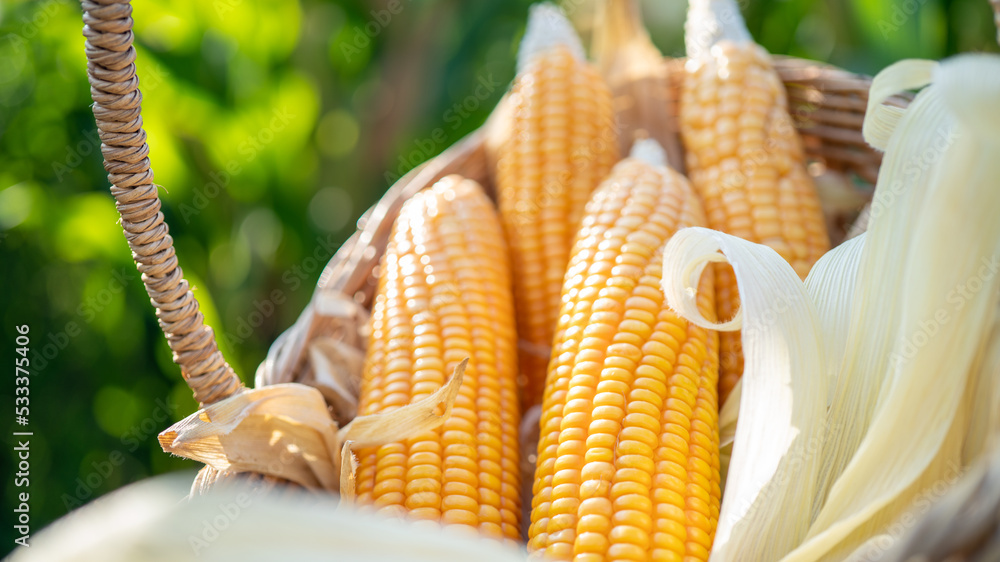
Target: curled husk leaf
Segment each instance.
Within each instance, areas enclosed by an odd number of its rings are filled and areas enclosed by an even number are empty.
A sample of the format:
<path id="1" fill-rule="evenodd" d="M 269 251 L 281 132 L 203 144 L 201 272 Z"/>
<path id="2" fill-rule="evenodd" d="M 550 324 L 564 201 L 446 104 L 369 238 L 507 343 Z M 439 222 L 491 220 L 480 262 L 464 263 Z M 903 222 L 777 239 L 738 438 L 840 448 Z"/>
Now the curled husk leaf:
<path id="1" fill-rule="evenodd" d="M 459 390 L 468 359 L 460 363 L 447 383 L 427 398 L 385 413 L 357 417 L 345 426 L 338 428 L 320 391 L 313 387 L 293 382 L 245 390 L 217 403 L 205 407 L 170 427 L 159 435 L 160 446 L 166 452 L 201 462 L 216 470 L 231 473 L 252 472 L 280 478 L 308 488 L 338 491 L 344 483 L 349 485 L 345 491 L 350 494 L 356 466 L 353 455 L 354 448 L 380 445 L 404 439 L 438 427 L 447 419 Z"/>
<path id="2" fill-rule="evenodd" d="M 874 80 L 864 130 L 868 142 L 885 151 L 867 231 L 823 256 L 803 284 L 768 248 L 705 229 L 682 230 L 665 246 L 663 289 L 671 307 L 693 322 L 708 326 L 692 305 L 697 277 L 708 262 L 728 261 L 736 272 L 742 308 L 732 322 L 712 327 L 723 330 L 741 328 L 746 364 L 738 406 L 722 415 L 722 432 L 737 419 L 712 561 L 733 560 L 803 562 L 869 558 L 898 541 L 896 521 L 920 515 L 940 496 L 931 492 L 953 484 L 996 443 L 1000 343 L 997 332 L 1000 279 L 1000 223 L 994 216 L 1000 205 L 1000 157 L 1000 56 L 964 55 L 943 62 L 903 61 L 886 69 Z M 880 105 L 900 90 L 925 87 L 905 110 Z"/>

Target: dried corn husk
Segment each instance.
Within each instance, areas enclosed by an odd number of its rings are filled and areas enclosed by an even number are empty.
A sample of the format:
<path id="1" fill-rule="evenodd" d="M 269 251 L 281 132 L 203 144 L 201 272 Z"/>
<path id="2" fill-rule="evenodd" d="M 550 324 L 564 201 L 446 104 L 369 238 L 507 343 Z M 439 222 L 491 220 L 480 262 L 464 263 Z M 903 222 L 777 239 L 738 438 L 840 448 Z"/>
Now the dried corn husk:
<path id="1" fill-rule="evenodd" d="M 675 119 L 676 109 L 670 105 L 675 102 L 670 95 L 669 63 L 652 42 L 642 22 L 640 6 L 636 0 L 601 0 L 595 23 L 593 51 L 596 66 L 607 82 L 614 97 L 615 108 L 621 130 L 619 135 L 620 153 L 627 154 L 636 139 L 653 138 L 664 149 L 670 166 L 683 173 L 684 163 Z"/>
<path id="2" fill-rule="evenodd" d="M 340 429 L 332 417 L 321 392 L 313 387 L 297 383 L 278 384 L 240 392 L 229 398 L 205 407 L 170 427 L 159 435 L 160 446 L 166 452 L 201 462 L 218 471 L 234 473 L 252 472 L 284 479 L 308 488 L 342 492 L 347 499 L 352 499 L 355 464 L 352 450 L 357 447 L 376 446 L 403 439 L 438 427 L 447 419 L 462 382 L 467 359 L 457 366 L 455 372 L 446 384 L 426 398 L 386 413 L 357 417 Z M 346 461 L 349 470 L 341 470 Z"/>
<path id="3" fill-rule="evenodd" d="M 255 388 L 294 382 L 317 387 L 327 400 L 334 420 L 341 424 L 349 422 L 356 414 L 363 351 L 367 343 L 363 327 L 367 325 L 367 311 L 357 302 L 334 290 L 320 288 L 314 294 L 311 302 L 293 326 L 283 333 L 269 350 L 267 357 L 258 367 L 255 379 Z"/>
<path id="4" fill-rule="evenodd" d="M 965 55 L 942 62 L 904 61 L 886 69 L 874 81 L 864 128 L 868 141 L 886 152 L 870 214 L 868 231 L 828 253 L 815 267 L 803 285 L 791 269 L 767 248 L 702 228 L 680 231 L 664 250 L 664 290 L 670 305 L 696 324 L 722 329 L 743 328 L 743 347 L 747 358 L 731 460 L 712 560 L 809 561 L 865 557 L 883 550 L 893 522 L 927 505 L 927 489 L 956 482 L 967 465 L 979 458 L 996 438 L 997 367 L 1000 350 L 995 333 L 1000 282 L 1000 222 L 994 219 L 1000 196 L 995 186 L 1000 171 L 1000 56 Z M 721 326 L 707 323 L 692 304 L 697 280 L 707 263 L 724 260 L 733 265 L 744 307 L 734 321 Z M 880 105 L 892 92 L 927 85 L 906 111 Z"/>

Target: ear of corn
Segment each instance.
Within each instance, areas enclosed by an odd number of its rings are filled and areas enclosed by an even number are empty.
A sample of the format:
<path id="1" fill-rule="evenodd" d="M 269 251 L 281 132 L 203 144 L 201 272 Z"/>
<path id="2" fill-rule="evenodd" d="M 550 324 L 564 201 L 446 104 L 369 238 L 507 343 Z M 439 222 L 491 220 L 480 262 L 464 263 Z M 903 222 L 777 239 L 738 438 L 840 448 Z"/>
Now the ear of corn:
<path id="1" fill-rule="evenodd" d="M 829 240 L 815 185 L 807 170 L 803 149 L 788 111 L 785 90 L 765 49 L 753 43 L 741 20 L 736 3 L 731 0 L 692 0 L 685 32 L 689 58 L 680 101 L 680 127 L 690 181 L 704 202 L 709 227 L 771 247 L 789 262 L 803 280 L 816 260 L 829 249 Z M 744 370 L 739 331 L 721 333 L 720 397 L 723 402 Z M 739 297 L 731 266 L 716 265 L 717 310 L 719 319 L 730 319 L 739 307 Z"/>
<path id="2" fill-rule="evenodd" d="M 662 246 L 678 228 L 705 223 L 701 205 L 682 175 L 634 156 L 618 164 L 589 204 L 565 280 L 562 309 L 545 392 L 528 549 L 556 560 L 707 560 L 718 517 L 720 491 L 717 419 L 717 335 L 680 319 L 667 307 L 660 289 Z M 706 314 L 714 318 L 711 276 L 705 275 L 700 298 Z"/>
<path id="3" fill-rule="evenodd" d="M 360 450 L 357 477 L 358 502 L 374 505 L 382 513 L 476 528 L 486 536 L 515 541 L 520 537 L 520 498 L 517 429 L 519 417 L 516 382 L 516 344 L 507 255 L 499 222 L 488 198 L 477 183 L 451 175 L 405 203 L 395 224 L 380 273 L 379 289 L 375 301 L 359 406 L 360 415 L 384 412 L 413 402 L 434 393 L 464 358 L 470 359 L 451 415 L 440 428 L 400 442 Z"/>
<path id="4" fill-rule="evenodd" d="M 724 255 L 736 265 L 743 312 L 726 330 L 743 326 L 747 369 L 741 382 L 738 418 L 713 555 L 718 560 L 765 560 L 803 562 L 910 558 L 886 550 L 906 533 L 936 529 L 912 525 L 976 459 L 976 449 L 998 437 L 997 427 L 988 428 L 991 384 L 978 378 L 997 376 L 987 368 L 996 356 L 996 341 L 990 333 L 997 319 L 1000 284 L 998 269 L 1000 190 L 995 189 L 1000 168 L 1000 56 L 979 54 L 958 56 L 942 62 L 905 60 L 887 68 L 873 80 L 863 128 L 866 141 L 885 151 L 875 191 L 868 231 L 824 255 L 803 284 L 788 263 L 768 248 L 718 231 L 694 228 L 678 232 L 664 248 L 664 289 L 670 306 L 699 326 L 725 328 L 702 320 L 691 300 L 698 283 L 691 273 Z M 893 93 L 925 86 L 905 110 L 882 105 Z M 949 508 L 956 517 L 972 507 L 956 503 Z M 917 174 L 913 162 L 926 164 Z"/>
<path id="5" fill-rule="evenodd" d="M 534 7 L 519 57 L 519 73 L 509 99 L 513 123 L 508 140 L 499 151 L 497 175 L 500 212 L 511 251 L 518 330 L 522 345 L 520 354 L 524 407 L 539 403 L 560 303 L 560 292 L 570 250 L 589 196 L 617 159 L 617 139 L 610 93 L 600 76 L 582 57 L 582 49 L 569 23 L 555 7 L 544 5 Z"/>
<path id="6" fill-rule="evenodd" d="M 673 169 L 684 172 L 684 164 L 675 116 L 676 100 L 670 94 L 670 75 L 667 62 L 651 40 L 643 24 L 638 0 L 600 0 L 596 19 L 592 52 L 598 69 L 605 78 L 613 94 L 614 104 L 620 127 L 619 146 L 626 153 L 636 139 L 651 138 L 656 140 L 667 154 L 667 162 Z"/>

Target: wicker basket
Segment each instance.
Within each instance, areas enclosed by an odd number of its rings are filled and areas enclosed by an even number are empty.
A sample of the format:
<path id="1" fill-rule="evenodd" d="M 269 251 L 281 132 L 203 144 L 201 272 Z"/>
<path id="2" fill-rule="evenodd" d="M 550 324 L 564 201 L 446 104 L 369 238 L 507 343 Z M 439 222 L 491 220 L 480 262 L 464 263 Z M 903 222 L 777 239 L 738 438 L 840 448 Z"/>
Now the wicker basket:
<path id="1" fill-rule="evenodd" d="M 212 329 L 204 324 L 198 303 L 179 269 L 150 168 L 141 115 L 141 96 L 136 75 L 130 0 L 82 0 L 88 73 L 105 164 L 128 243 L 176 362 L 198 401 L 208 405 L 242 390 L 242 383 L 218 351 Z M 317 384 L 307 350 L 319 338 L 336 343 L 346 356 L 357 357 L 364 350 L 364 326 L 376 286 L 376 267 L 386 247 L 393 222 L 405 200 L 448 174 L 457 173 L 479 182 L 493 194 L 485 129 L 480 129 L 402 177 L 359 219 L 357 231 L 342 246 L 323 271 L 311 301 L 295 323 L 275 341 L 256 373 L 256 386 L 293 382 Z M 791 112 L 815 171 L 830 170 L 846 175 L 862 203 L 871 197 L 882 155 L 864 143 L 861 131 L 871 78 L 819 63 L 788 57 L 776 57 L 775 66 L 786 86 Z M 934 561 L 960 552 L 970 560 L 999 560 L 1000 459 L 999 455 L 977 469 L 950 496 L 926 516 L 919 529 L 896 542 L 887 557 L 901 561 L 918 552 L 932 553 Z M 279 481 L 269 476 L 220 473 L 205 467 L 194 484 L 195 493 L 224 481 L 272 489 Z M 827 217 L 842 226 L 857 216 L 862 204 L 846 208 L 824 200 Z M 335 417 L 344 422 L 354 414 L 349 407 L 330 403 Z M 893 97 L 889 103 L 905 107 L 908 97 Z M 1000 0 L 991 0 L 997 10 L 997 23 L 1000 28 Z M 846 228 L 834 234 L 835 242 L 847 234 Z M 676 101 L 679 84 L 671 85 Z"/>

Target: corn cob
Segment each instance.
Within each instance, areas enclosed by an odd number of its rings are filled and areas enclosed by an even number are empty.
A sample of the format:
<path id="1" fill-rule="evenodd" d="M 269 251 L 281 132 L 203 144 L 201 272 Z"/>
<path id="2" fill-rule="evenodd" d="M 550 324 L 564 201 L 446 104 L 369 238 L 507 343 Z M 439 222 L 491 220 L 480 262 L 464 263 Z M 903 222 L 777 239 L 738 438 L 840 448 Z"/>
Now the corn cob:
<path id="1" fill-rule="evenodd" d="M 829 240 L 815 184 L 807 172 L 803 149 L 789 114 L 785 91 L 766 50 L 752 42 L 733 0 L 691 0 L 686 29 L 688 60 L 680 101 L 680 131 L 686 154 L 687 175 L 704 203 L 709 227 L 771 247 L 790 263 L 800 277 L 805 278 L 815 261 L 829 249 Z M 744 370 L 739 331 L 721 333 L 720 398 L 723 403 Z M 716 265 L 717 314 L 720 319 L 730 319 L 740 306 L 735 277 L 729 265 Z"/>
<path id="2" fill-rule="evenodd" d="M 676 96 L 671 95 L 671 76 L 668 62 L 653 43 L 643 24 L 639 0 L 600 0 L 594 24 L 592 55 L 596 66 L 610 87 L 620 128 L 619 148 L 626 153 L 636 139 L 651 138 L 657 141 L 666 153 L 669 166 L 683 173 L 684 164 L 676 120 Z"/>
<path id="3" fill-rule="evenodd" d="M 560 11 L 549 4 L 533 7 L 519 55 L 519 73 L 509 99 L 513 122 L 509 139 L 499 150 L 497 169 L 500 212 L 511 251 L 517 321 L 521 345 L 522 403 L 526 407 L 539 403 L 559 309 L 562 281 L 569 258 L 569 253 L 589 196 L 617 159 L 617 140 L 610 92 L 596 71 L 585 62 L 579 39 Z"/>
<path id="4" fill-rule="evenodd" d="M 383 263 L 371 321 L 371 328 L 358 411 L 363 415 L 388 411 L 426 397 L 442 386 L 461 360 L 470 358 L 451 416 L 437 429 L 401 442 L 358 451 L 357 496 L 360 503 L 372 504 L 382 513 L 476 528 L 486 536 L 515 541 L 520 538 L 520 504 L 516 343 L 507 254 L 499 221 L 487 196 L 477 183 L 451 175 L 405 203 L 395 224 Z"/>
<path id="5" fill-rule="evenodd" d="M 662 247 L 678 228 L 705 224 L 701 204 L 683 176 L 665 167 L 662 151 L 656 157 L 643 155 L 656 141 L 640 141 L 632 156 L 618 164 L 590 201 L 565 279 L 562 309 L 544 396 L 528 548 L 537 555 L 557 560 L 707 560 L 718 519 L 720 498 L 717 401 L 718 335 L 682 320 L 669 309 L 660 290 Z M 712 275 L 705 275 L 699 293 L 699 304 L 708 318 L 714 318 Z"/>

